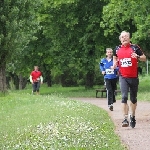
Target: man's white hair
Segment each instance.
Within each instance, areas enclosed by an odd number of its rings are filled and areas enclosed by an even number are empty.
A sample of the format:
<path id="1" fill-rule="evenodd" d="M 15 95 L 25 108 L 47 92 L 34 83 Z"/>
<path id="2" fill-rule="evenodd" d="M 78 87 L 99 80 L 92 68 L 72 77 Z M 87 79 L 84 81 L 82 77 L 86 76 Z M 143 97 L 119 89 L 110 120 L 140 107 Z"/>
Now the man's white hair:
<path id="1" fill-rule="evenodd" d="M 125 33 L 129 35 L 130 38 L 130 33 L 126 31 L 122 31 L 120 34 L 119 39 L 121 38 L 121 35 Z"/>

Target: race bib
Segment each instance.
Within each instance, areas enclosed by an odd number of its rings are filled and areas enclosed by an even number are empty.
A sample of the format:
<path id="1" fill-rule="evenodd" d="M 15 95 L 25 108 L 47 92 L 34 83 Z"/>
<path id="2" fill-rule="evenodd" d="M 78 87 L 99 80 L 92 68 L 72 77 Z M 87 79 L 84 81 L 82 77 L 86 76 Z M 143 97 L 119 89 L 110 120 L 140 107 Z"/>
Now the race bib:
<path id="1" fill-rule="evenodd" d="M 114 69 L 106 69 L 106 74 L 114 74 Z"/>
<path id="2" fill-rule="evenodd" d="M 127 67 L 132 66 L 131 58 L 125 58 L 120 60 L 121 63 L 121 67 Z"/>

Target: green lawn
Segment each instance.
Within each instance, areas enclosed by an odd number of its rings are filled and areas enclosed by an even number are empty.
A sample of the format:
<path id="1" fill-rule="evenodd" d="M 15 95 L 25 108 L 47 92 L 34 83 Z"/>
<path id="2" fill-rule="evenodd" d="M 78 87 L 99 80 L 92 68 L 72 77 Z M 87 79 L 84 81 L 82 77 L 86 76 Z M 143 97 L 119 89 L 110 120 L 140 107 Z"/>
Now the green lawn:
<path id="1" fill-rule="evenodd" d="M 70 100 L 69 97 L 95 97 L 95 89 L 101 87 L 95 86 L 93 89 L 87 90 L 83 87 L 69 87 L 65 88 L 58 86 L 49 87 L 49 88 L 45 85 L 41 85 L 41 95 L 31 95 L 31 84 L 26 89 L 21 91 L 9 91 L 9 94 L 4 97 L 0 97 L 0 150 L 18 150 L 23 149 L 31 150 L 36 149 L 41 150 L 45 149 L 56 150 L 100 150 L 98 149 L 105 150 L 124 150 L 125 148 L 121 143 L 118 136 L 114 132 L 115 127 L 107 112 L 96 106 L 78 101 Z M 144 101 L 150 101 L 150 91 L 149 93 L 150 85 L 150 79 L 148 75 L 144 77 L 140 76 L 140 82 L 139 86 L 138 99 Z M 121 99 L 121 95 L 118 94 L 117 99 Z"/>
<path id="2" fill-rule="evenodd" d="M 144 75 L 146 76 L 139 76 L 139 85 L 138 96 L 137 97 L 138 101 L 150 101 L 150 76 Z M 117 99 L 121 99 L 121 94 L 118 94 Z M 130 100 L 130 97 L 129 98 Z"/>
<path id="3" fill-rule="evenodd" d="M 121 143 L 118 136 L 114 132 L 114 125 L 111 120 L 107 113 L 103 110 L 93 105 L 85 103 L 79 101 L 69 100 L 68 98 L 64 98 L 61 94 L 47 95 L 32 95 L 24 91 L 12 92 L 8 95 L 6 97 L 2 97 L 0 101 L 0 137 L 0 150 L 18 150 L 22 149 L 33 150 L 33 149 L 44 150 L 50 149 L 51 150 L 96 150 L 102 149 L 113 150 L 111 149 L 120 150 L 124 150 L 125 148 Z"/>
<path id="4" fill-rule="evenodd" d="M 58 86 L 48 87 L 46 85 L 42 85 L 41 88 L 41 94 L 44 95 L 58 94 L 63 96 L 64 97 L 91 97 L 95 98 L 96 93 L 94 89 L 103 88 L 103 86 L 95 86 L 91 89 L 85 89 L 85 87 L 62 87 Z M 150 76 L 144 75 L 146 76 L 139 76 L 139 86 L 138 95 L 137 99 L 140 101 L 150 101 Z M 31 93 L 31 85 L 28 85 L 28 88 L 24 91 L 30 93 Z M 117 99 L 120 100 L 121 98 L 121 94 L 118 94 Z M 118 87 L 119 89 L 119 85 L 118 83 Z M 100 93 L 99 94 L 100 96 Z"/>

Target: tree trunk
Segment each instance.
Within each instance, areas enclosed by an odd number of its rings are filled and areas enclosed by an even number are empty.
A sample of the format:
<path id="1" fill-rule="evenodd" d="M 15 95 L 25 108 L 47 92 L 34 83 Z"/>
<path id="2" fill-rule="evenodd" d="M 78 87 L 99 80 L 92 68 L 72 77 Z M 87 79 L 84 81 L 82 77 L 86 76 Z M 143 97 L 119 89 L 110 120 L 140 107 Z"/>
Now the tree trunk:
<path id="1" fill-rule="evenodd" d="M 52 86 L 52 82 L 51 71 L 49 67 L 48 68 L 46 64 L 43 64 L 44 71 L 44 75 L 46 76 L 43 76 L 44 80 L 45 81 L 46 81 L 48 87 L 51 87 Z M 42 75 L 43 75 L 43 74 L 42 73 Z"/>
<path id="2" fill-rule="evenodd" d="M 86 76 L 86 83 L 85 87 L 86 89 L 91 88 L 93 87 L 94 83 L 94 70 L 92 73 L 91 71 L 87 73 Z"/>
<path id="3" fill-rule="evenodd" d="M 6 70 L 6 65 L 1 65 L 0 70 L 0 92 L 5 93 L 7 91 L 6 84 L 6 75 L 5 68 Z"/>
<path id="4" fill-rule="evenodd" d="M 19 89 L 21 90 L 25 88 L 27 83 L 27 79 L 25 78 L 21 75 L 19 77 Z"/>
<path id="5" fill-rule="evenodd" d="M 50 87 L 52 86 L 51 75 L 51 71 L 49 70 L 47 71 L 46 72 L 46 76 L 47 86 Z"/>
<path id="6" fill-rule="evenodd" d="M 50 87 L 52 86 L 51 78 L 50 74 L 48 77 L 47 75 L 47 86 Z"/>
<path id="7" fill-rule="evenodd" d="M 12 77 L 13 81 L 13 83 L 15 87 L 16 90 L 19 90 L 19 77 L 14 73 Z"/>
<path id="8" fill-rule="evenodd" d="M 10 76 L 6 76 L 6 83 L 7 89 L 10 89 L 10 85 L 11 77 Z"/>

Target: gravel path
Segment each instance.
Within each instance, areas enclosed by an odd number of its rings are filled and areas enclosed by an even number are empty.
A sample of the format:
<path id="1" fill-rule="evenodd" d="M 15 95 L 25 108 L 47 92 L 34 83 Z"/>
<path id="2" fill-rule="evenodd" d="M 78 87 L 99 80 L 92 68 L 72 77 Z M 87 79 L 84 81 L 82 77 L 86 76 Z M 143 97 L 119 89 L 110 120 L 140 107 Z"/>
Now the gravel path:
<path id="1" fill-rule="evenodd" d="M 127 146 L 129 150 L 150 150 L 150 103 L 148 102 L 139 102 L 138 100 L 138 104 L 136 112 L 136 127 L 132 129 L 131 127 L 121 127 L 123 119 L 123 117 L 121 107 L 121 102 L 119 99 L 114 105 L 114 111 L 110 111 L 107 106 L 107 100 L 104 98 L 72 98 L 75 100 L 82 100 L 83 102 L 87 102 L 95 105 L 102 108 L 108 112 L 114 122 L 116 129 L 115 131 L 119 136 L 122 142 Z"/>

